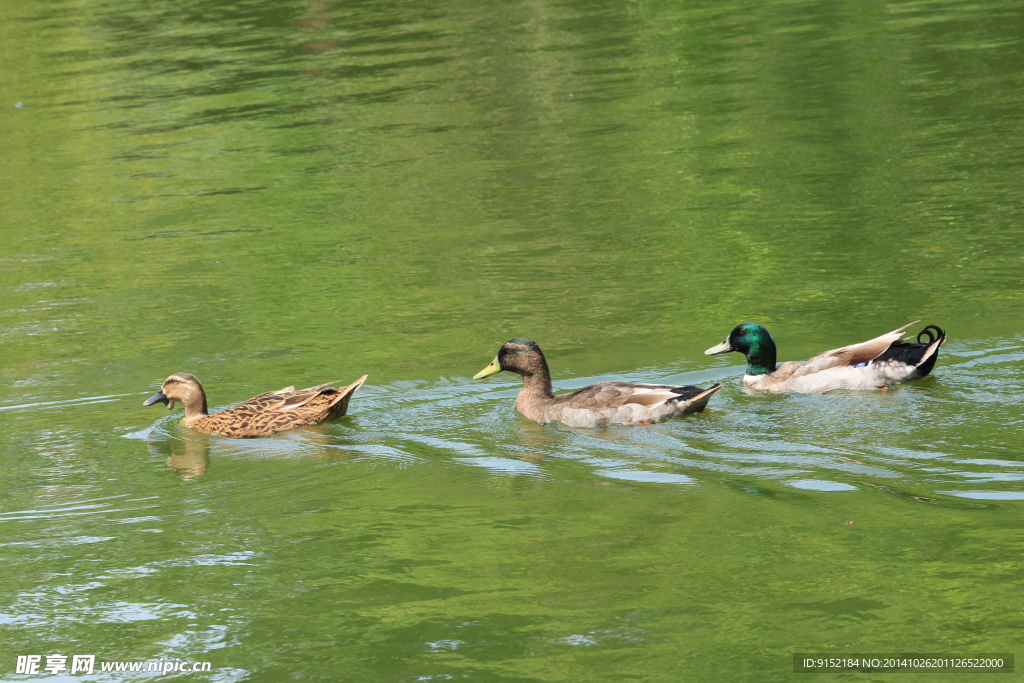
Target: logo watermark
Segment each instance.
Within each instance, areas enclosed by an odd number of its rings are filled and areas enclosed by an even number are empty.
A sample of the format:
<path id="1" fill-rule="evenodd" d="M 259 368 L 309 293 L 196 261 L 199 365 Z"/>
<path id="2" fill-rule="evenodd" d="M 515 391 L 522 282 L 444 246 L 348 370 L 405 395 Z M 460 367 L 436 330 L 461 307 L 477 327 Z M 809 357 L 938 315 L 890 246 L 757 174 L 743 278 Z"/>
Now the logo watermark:
<path id="1" fill-rule="evenodd" d="M 949 673 L 1014 673 L 1014 653 L 957 654 L 951 653 L 793 653 L 793 673 L 830 672 Z"/>
<path id="2" fill-rule="evenodd" d="M 47 655 L 21 655 L 17 656 L 15 673 L 25 675 L 71 673 L 92 674 L 97 671 L 104 672 L 145 672 L 163 675 L 170 673 L 209 672 L 212 668 L 211 662 L 191 662 L 178 659 L 170 660 L 165 659 L 141 661 L 106 661 L 96 662 L 96 655 L 74 655 L 51 654 Z"/>

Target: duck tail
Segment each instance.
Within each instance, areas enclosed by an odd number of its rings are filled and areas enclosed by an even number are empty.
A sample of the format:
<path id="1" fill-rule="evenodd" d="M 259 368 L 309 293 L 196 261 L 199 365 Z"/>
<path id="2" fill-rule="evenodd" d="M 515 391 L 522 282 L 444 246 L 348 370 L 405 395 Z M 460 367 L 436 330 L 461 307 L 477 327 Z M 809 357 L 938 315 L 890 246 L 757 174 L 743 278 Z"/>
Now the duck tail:
<path id="1" fill-rule="evenodd" d="M 351 398 L 355 392 L 367 379 L 369 375 L 365 375 L 349 385 L 335 388 L 337 395 L 329 406 L 327 419 L 333 419 L 345 415 Z"/>
<path id="2" fill-rule="evenodd" d="M 703 411 L 712 395 L 721 389 L 723 385 L 719 383 L 701 391 L 696 387 L 685 387 L 689 389 L 698 389 L 699 392 L 687 398 L 689 405 L 687 412 L 699 412 Z"/>
<path id="3" fill-rule="evenodd" d="M 938 350 L 944 342 L 946 338 L 946 334 L 939 326 L 929 324 L 917 336 L 917 346 L 925 346 L 924 350 L 921 354 L 916 365 L 917 369 L 917 373 L 919 377 L 925 376 L 931 372 L 938 357 Z M 928 336 L 927 341 L 922 341 L 922 336 Z"/>
<path id="4" fill-rule="evenodd" d="M 915 368 L 912 378 L 917 378 L 925 376 L 931 372 L 933 368 L 938 355 L 938 350 L 946 339 L 946 334 L 939 326 L 929 324 L 919 332 L 915 342 L 907 338 L 896 341 L 883 353 L 871 361 L 872 364 L 887 361 L 897 362 Z"/>

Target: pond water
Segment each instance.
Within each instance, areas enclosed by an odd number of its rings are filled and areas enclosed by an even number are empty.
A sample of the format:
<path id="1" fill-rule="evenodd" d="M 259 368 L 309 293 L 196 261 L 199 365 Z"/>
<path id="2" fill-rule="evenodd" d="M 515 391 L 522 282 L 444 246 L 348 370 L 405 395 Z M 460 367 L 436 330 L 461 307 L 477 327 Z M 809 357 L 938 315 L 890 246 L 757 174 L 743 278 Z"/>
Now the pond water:
<path id="1" fill-rule="evenodd" d="M 0 424 L 0 679 L 78 680 L 80 675 L 17 676 L 18 655 L 95 654 L 98 661 L 210 661 L 212 671 L 178 676 L 211 681 L 649 681 L 790 680 L 793 652 L 1014 653 L 1024 622 L 1021 507 L 1024 503 L 1024 241 L 1021 197 L 1024 166 L 1024 7 L 1011 1 L 955 2 L 419 2 L 27 0 L 0 5 Z M 932 376 L 888 391 L 754 397 L 740 389 L 741 357 L 702 355 L 740 321 L 765 323 L 788 361 L 875 336 L 917 319 L 949 332 Z M 649 426 L 581 429 L 528 423 L 513 410 L 518 376 L 470 380 L 510 337 L 534 338 L 546 352 L 559 391 L 609 379 L 725 385 L 704 413 Z M 181 429 L 179 412 L 140 405 L 169 373 L 195 372 L 218 408 L 270 389 L 371 376 L 342 420 L 261 439 L 234 441 Z M 99 673 L 81 680 L 142 680 L 153 674 Z"/>

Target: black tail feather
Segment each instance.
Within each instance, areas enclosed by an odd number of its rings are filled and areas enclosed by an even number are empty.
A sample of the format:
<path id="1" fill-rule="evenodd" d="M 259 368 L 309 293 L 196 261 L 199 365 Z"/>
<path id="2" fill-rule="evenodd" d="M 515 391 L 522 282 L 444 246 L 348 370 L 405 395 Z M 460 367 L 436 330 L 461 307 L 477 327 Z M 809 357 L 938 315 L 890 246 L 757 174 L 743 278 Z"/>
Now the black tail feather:
<path id="1" fill-rule="evenodd" d="M 876 363 L 887 361 L 894 361 L 917 367 L 917 376 L 922 377 L 930 373 L 933 368 L 938 355 L 938 349 L 926 359 L 922 359 L 930 345 L 938 341 L 940 347 L 945 339 L 945 332 L 939 327 L 935 325 L 928 325 L 918 333 L 916 342 L 906 341 L 901 340 L 894 343 L 882 354 L 871 362 Z M 927 341 L 921 338 L 927 336 Z"/>
<path id="2" fill-rule="evenodd" d="M 944 337 L 945 333 L 942 329 L 935 325 L 928 325 L 919 332 L 917 336 L 917 342 L 929 345 L 938 339 Z M 926 334 L 928 337 L 928 341 L 922 343 L 921 336 Z"/>
<path id="3" fill-rule="evenodd" d="M 702 393 L 713 387 L 704 388 L 696 386 L 675 386 L 670 388 L 671 393 L 678 394 L 678 398 L 670 399 L 671 400 L 690 400 Z"/>

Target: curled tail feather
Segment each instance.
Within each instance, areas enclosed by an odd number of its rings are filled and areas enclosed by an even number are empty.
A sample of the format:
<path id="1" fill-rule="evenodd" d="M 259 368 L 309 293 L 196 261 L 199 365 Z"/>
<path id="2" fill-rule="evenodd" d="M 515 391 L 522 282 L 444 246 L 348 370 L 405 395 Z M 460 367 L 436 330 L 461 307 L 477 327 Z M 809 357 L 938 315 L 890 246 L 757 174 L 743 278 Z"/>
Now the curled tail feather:
<path id="1" fill-rule="evenodd" d="M 941 328 L 935 325 L 928 325 L 917 334 L 916 341 L 909 341 L 909 338 L 894 342 L 885 352 L 873 360 L 872 363 L 879 363 L 887 361 L 901 363 L 915 368 L 914 378 L 924 376 L 930 373 L 933 368 L 937 358 L 937 352 L 946 339 L 946 334 Z"/>

